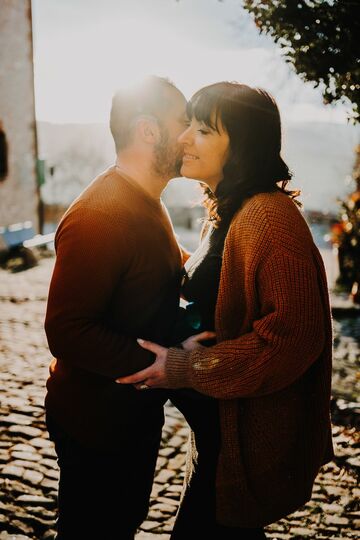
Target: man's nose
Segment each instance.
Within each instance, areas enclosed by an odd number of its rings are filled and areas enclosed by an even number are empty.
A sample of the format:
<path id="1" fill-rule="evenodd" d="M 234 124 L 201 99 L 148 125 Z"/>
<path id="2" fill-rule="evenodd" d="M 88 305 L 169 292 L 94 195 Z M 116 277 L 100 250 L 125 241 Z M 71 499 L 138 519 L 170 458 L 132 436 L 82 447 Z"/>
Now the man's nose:
<path id="1" fill-rule="evenodd" d="M 183 131 L 179 136 L 178 139 L 178 143 L 182 144 L 189 143 L 190 127 L 189 127 Z"/>

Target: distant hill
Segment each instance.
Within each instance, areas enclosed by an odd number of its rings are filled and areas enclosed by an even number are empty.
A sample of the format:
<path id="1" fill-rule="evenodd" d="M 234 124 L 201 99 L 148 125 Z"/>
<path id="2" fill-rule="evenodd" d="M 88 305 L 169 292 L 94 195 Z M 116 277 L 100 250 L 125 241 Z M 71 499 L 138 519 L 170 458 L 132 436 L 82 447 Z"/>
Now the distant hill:
<path id="1" fill-rule="evenodd" d="M 354 147 L 360 140 L 360 127 L 356 126 L 325 123 L 292 123 L 285 126 L 283 136 L 283 156 L 294 173 L 293 186 L 301 189 L 305 208 L 309 210 L 337 211 L 337 198 L 344 196 L 351 188 L 345 179 L 351 175 L 354 157 Z M 48 166 L 54 166 L 53 176 L 47 174 L 47 181 L 43 188 L 43 197 L 46 202 L 66 204 L 70 203 L 95 176 L 114 162 L 115 156 L 113 142 L 108 127 L 103 124 L 52 124 L 38 121 L 38 133 L 39 155 L 46 160 Z M 178 206 L 187 205 L 199 197 L 199 192 L 196 187 L 197 183 L 188 180 L 176 179 L 170 183 L 164 194 L 166 202 L 169 206 Z"/>

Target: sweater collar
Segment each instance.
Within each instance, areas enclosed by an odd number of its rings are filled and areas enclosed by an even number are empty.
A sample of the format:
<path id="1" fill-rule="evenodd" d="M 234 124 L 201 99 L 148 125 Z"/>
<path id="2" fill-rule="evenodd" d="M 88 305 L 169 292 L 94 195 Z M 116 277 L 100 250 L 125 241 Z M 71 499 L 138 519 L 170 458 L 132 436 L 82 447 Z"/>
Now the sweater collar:
<path id="1" fill-rule="evenodd" d="M 126 174 L 115 164 L 113 167 L 113 169 L 118 175 L 135 189 L 140 196 L 150 204 L 157 209 L 162 208 L 162 203 L 161 198 L 157 199 L 154 198 L 144 189 L 132 178 Z"/>

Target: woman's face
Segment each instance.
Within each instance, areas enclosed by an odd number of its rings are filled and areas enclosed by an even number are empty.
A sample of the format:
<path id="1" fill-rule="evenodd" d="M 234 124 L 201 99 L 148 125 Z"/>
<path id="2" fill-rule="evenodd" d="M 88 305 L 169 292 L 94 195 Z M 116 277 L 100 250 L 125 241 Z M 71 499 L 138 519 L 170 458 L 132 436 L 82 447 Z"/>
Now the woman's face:
<path id="1" fill-rule="evenodd" d="M 218 124 L 219 132 L 193 117 L 189 127 L 180 135 L 178 141 L 184 146 L 184 153 L 181 171 L 182 176 L 202 181 L 208 185 L 210 189 L 214 192 L 217 186 L 223 177 L 223 169 L 229 154 L 229 137 L 219 120 Z"/>

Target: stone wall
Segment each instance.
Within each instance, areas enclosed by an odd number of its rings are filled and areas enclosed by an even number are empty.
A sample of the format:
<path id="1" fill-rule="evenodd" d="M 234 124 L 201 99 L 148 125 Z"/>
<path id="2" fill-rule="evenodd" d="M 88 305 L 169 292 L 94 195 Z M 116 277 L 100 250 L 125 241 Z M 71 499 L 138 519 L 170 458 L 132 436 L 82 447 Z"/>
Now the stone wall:
<path id="1" fill-rule="evenodd" d="M 0 122 L 6 135 L 8 151 L 8 173 L 5 179 L 0 182 L 0 226 L 5 226 L 10 224 L 29 220 L 33 222 L 35 229 L 38 229 L 38 198 L 36 176 L 36 136 L 34 102 L 33 62 L 31 9 L 31 0 L 1 0 L 0 15 Z"/>

